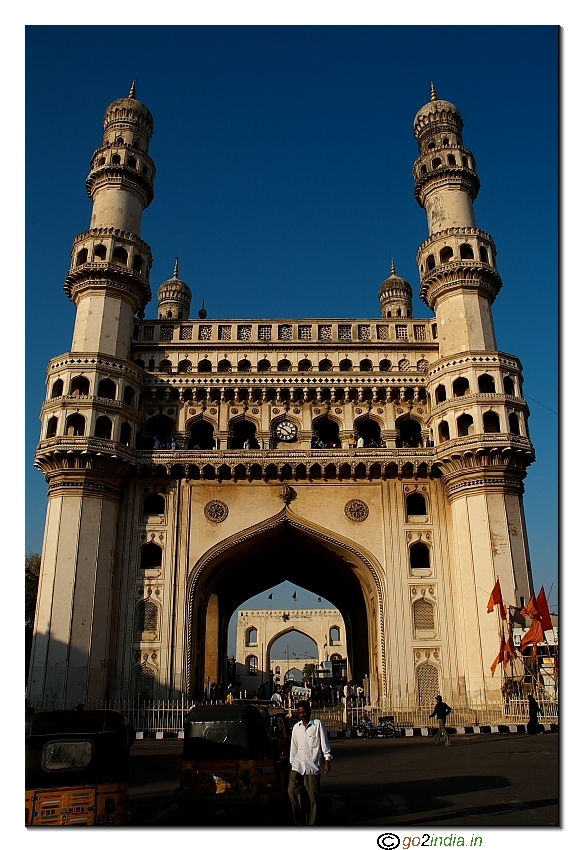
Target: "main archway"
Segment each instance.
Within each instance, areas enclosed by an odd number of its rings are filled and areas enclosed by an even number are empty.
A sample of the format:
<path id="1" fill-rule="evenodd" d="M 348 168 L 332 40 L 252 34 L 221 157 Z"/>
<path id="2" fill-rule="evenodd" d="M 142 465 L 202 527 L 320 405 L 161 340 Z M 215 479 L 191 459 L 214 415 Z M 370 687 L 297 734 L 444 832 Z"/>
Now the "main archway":
<path id="1" fill-rule="evenodd" d="M 208 681 L 224 681 L 226 677 L 228 623 L 233 612 L 249 598 L 285 580 L 328 599 L 342 614 L 346 631 L 346 648 L 350 677 L 357 681 L 370 677 L 373 696 L 385 694 L 386 671 L 385 665 L 383 604 L 378 565 L 370 554 L 357 549 L 352 542 L 298 516 L 287 505 L 280 513 L 221 542 L 205 553 L 192 570 L 189 581 L 187 676 L 189 691 L 195 698 L 202 694 Z"/>

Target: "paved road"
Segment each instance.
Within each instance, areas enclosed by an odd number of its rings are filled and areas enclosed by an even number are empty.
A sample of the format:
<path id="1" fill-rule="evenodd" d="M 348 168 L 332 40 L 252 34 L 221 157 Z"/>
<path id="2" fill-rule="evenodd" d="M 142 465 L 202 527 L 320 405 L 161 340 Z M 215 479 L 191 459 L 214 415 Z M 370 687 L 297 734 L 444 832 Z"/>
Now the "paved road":
<path id="1" fill-rule="evenodd" d="M 558 733 L 548 733 L 543 736 L 509 735 L 480 735 L 454 738 L 452 748 L 436 747 L 426 738 L 386 740 L 340 740 L 333 742 L 333 770 L 322 779 L 321 826 L 433 825 L 438 826 L 557 826 L 559 822 L 558 789 Z M 179 825 L 180 821 L 174 798 L 174 790 L 178 783 L 181 741 L 145 741 L 135 743 L 132 752 L 132 773 L 130 795 L 132 822 L 137 825 Z M 250 823 L 240 816 L 224 815 L 204 824 L 228 825 Z M 287 806 L 276 825 L 290 824 Z"/>

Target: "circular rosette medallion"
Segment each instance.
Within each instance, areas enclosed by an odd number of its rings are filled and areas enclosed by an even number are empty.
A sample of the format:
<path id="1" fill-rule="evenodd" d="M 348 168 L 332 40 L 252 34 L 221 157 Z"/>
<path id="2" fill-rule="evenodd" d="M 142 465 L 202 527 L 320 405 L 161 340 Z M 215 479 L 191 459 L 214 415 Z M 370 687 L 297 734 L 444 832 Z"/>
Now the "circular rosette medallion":
<path id="1" fill-rule="evenodd" d="M 205 516 L 210 522 L 219 523 L 223 521 L 227 518 L 229 510 L 227 505 L 223 502 L 219 500 L 212 500 L 205 505 L 204 512 Z"/>
<path id="2" fill-rule="evenodd" d="M 366 503 L 358 499 L 353 499 L 346 503 L 344 511 L 347 518 L 352 521 L 357 522 L 361 522 L 367 519 L 369 513 L 369 509 Z"/>

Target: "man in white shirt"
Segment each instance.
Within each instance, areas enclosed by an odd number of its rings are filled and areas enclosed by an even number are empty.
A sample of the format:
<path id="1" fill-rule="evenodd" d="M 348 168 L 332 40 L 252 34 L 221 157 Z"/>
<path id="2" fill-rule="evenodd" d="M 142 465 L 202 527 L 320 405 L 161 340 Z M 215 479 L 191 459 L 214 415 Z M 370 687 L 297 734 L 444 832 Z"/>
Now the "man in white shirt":
<path id="1" fill-rule="evenodd" d="M 300 700 L 297 705 L 299 721 L 293 728 L 291 737 L 290 756 L 291 771 L 288 791 L 291 801 L 295 825 L 315 825 L 319 798 L 322 761 L 324 759 L 324 773 L 329 773 L 331 766 L 331 754 L 327 731 L 323 723 L 317 719 L 311 719 L 311 708 L 308 701 Z M 308 794 L 310 802 L 310 809 L 307 815 L 302 809 L 302 795 Z"/>

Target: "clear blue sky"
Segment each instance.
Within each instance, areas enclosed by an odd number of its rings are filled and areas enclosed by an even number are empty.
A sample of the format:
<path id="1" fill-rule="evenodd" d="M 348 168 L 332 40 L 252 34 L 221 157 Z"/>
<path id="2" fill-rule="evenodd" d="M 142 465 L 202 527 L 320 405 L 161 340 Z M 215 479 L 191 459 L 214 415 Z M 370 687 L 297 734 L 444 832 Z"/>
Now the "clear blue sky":
<path id="1" fill-rule="evenodd" d="M 411 169 L 418 152 L 411 128 L 416 111 L 429 99 L 429 81 L 434 79 L 439 95 L 456 103 L 465 120 L 464 142 L 475 153 L 482 189 L 475 205 L 478 226 L 491 233 L 498 247 L 498 264 L 505 285 L 493 308 L 499 349 L 519 355 L 524 367 L 524 390 L 531 408 L 530 429 L 538 458 L 526 480 L 525 506 L 535 584 L 554 585 L 550 601 L 557 606 L 558 339 L 558 30 L 553 26 L 332 27 L 63 27 L 27 28 L 26 112 L 27 442 L 27 551 L 41 549 L 46 502 L 45 479 L 33 466 L 47 361 L 70 348 L 75 310 L 62 291 L 73 237 L 89 226 L 91 205 L 84 188 L 90 157 L 101 141 L 103 112 L 112 99 L 126 95 L 133 77 L 138 77 L 138 97 L 153 111 L 156 127 L 150 151 L 157 165 L 156 198 L 144 215 L 142 235 L 154 251 L 153 290 L 172 273 L 174 255 L 180 255 L 181 275 L 194 290 L 193 314 L 204 297 L 210 317 L 373 317 L 379 315 L 378 286 L 389 273 L 390 255 L 417 294 L 416 248 L 427 236 L 426 216 L 413 197 Z M 291 605 L 291 585 L 274 593 L 273 607 Z M 299 589 L 298 607 L 315 604 L 315 596 Z M 431 314 L 415 295 L 415 316 Z M 265 593 L 252 603 L 265 605 Z M 146 316 L 156 315 L 153 301 Z"/>

